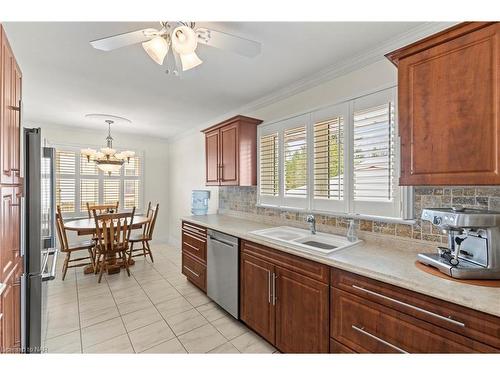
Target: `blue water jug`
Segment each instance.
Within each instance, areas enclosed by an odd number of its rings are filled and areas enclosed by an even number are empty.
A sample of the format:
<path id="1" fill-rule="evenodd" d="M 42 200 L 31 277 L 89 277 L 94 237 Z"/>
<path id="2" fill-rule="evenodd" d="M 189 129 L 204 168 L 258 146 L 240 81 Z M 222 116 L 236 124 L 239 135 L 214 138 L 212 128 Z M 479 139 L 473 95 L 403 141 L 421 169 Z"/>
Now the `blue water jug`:
<path id="1" fill-rule="evenodd" d="M 206 190 L 193 190 L 192 193 L 192 204 L 191 213 L 194 215 L 206 215 L 208 211 L 208 203 L 210 196 L 210 191 Z"/>

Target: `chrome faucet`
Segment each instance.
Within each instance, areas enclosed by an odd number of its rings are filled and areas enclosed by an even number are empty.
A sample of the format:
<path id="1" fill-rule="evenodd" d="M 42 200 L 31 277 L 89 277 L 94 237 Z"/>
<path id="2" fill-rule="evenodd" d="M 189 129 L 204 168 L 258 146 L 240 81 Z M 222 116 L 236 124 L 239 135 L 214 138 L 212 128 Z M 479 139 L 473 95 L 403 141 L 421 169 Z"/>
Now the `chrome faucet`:
<path id="1" fill-rule="evenodd" d="M 316 223 L 314 215 L 308 215 L 306 218 L 306 222 L 309 223 L 310 230 L 312 235 L 316 234 Z"/>

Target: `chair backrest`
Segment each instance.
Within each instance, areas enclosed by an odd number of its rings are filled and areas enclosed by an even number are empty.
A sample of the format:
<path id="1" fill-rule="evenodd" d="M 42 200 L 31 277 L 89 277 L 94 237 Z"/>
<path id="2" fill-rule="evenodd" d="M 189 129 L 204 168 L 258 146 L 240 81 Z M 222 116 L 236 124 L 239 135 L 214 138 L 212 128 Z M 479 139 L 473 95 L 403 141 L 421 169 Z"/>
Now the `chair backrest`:
<path id="1" fill-rule="evenodd" d="M 123 250 L 128 246 L 131 231 L 135 212 L 135 206 L 132 211 L 133 212 L 106 214 L 100 214 L 95 210 L 91 211 L 95 220 L 96 232 L 97 236 L 96 237 L 97 243 L 100 248 L 106 252 L 113 253 Z"/>
<path id="2" fill-rule="evenodd" d="M 144 234 L 150 241 L 152 238 L 154 229 L 157 216 L 159 209 L 159 204 L 156 204 L 156 206 L 152 208 L 148 211 L 148 216 L 149 220 L 146 224 L 144 230 Z"/>
<path id="3" fill-rule="evenodd" d="M 91 220 L 92 217 L 92 213 L 94 210 L 99 214 L 101 214 L 110 213 L 111 209 L 115 214 L 118 210 L 119 206 L 119 202 L 114 203 L 110 204 L 94 205 L 90 204 L 87 202 L 86 204 L 88 212 L 88 215 Z"/>
<path id="4" fill-rule="evenodd" d="M 146 212 L 146 216 L 149 217 L 151 210 L 152 203 L 151 200 L 148 204 L 148 207 Z"/>
<path id="5" fill-rule="evenodd" d="M 69 246 L 64 225 L 61 209 L 59 205 L 57 205 L 56 210 L 56 228 L 60 245 L 60 250 L 62 251 L 66 251 L 70 247 Z"/>

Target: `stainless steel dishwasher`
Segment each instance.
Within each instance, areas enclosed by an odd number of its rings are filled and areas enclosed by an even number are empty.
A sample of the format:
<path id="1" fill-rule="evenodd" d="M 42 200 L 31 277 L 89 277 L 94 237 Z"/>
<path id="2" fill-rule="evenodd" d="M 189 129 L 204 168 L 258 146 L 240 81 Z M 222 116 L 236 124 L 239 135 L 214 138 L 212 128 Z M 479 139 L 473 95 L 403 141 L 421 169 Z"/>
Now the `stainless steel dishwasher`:
<path id="1" fill-rule="evenodd" d="M 239 279 L 238 275 L 239 259 L 239 253 L 238 238 L 230 236 L 226 234 L 211 230 L 208 230 L 207 263 L 207 295 L 235 318 L 239 318 Z"/>

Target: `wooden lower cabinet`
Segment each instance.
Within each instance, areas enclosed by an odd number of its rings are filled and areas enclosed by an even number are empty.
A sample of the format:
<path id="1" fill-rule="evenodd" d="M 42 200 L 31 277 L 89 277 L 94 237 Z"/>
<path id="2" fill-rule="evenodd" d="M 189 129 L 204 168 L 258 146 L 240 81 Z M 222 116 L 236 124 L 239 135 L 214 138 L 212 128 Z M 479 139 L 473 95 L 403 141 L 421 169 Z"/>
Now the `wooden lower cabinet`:
<path id="1" fill-rule="evenodd" d="M 329 353 L 329 303 L 329 287 L 325 284 L 280 267 L 276 267 L 275 293 L 276 321 L 276 337 L 275 344 L 283 353 Z"/>
<path id="2" fill-rule="evenodd" d="M 240 260 L 240 318 L 252 329 L 271 343 L 275 344 L 275 306 L 272 300 L 272 278 L 274 274 L 274 266 L 270 263 L 247 254 L 243 253 Z"/>
<path id="3" fill-rule="evenodd" d="M 206 265 L 196 260 L 196 259 L 185 252 L 182 252 L 182 273 L 186 276 L 188 280 L 206 293 L 207 289 L 206 280 Z"/>
<path id="4" fill-rule="evenodd" d="M 1 345 L 3 353 L 16 353 L 20 351 L 21 331 L 20 296 L 20 273 L 21 269 L 19 266 L 5 281 L 6 287 L 1 297 L 2 329 L 2 341 Z"/>
<path id="5" fill-rule="evenodd" d="M 241 282 L 240 288 L 241 318 L 248 326 L 278 348 L 283 353 L 329 353 L 329 295 L 328 284 L 323 283 L 306 276 L 295 270 L 300 268 L 300 258 L 293 256 L 253 243 L 242 241 L 242 246 L 240 276 Z M 265 259 L 255 255 L 260 248 L 265 255 Z M 305 265 L 304 269 L 307 273 L 311 261 L 304 260 Z M 277 256 L 273 262 L 273 254 Z M 287 263 L 291 269 L 287 268 Z"/>

